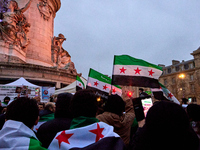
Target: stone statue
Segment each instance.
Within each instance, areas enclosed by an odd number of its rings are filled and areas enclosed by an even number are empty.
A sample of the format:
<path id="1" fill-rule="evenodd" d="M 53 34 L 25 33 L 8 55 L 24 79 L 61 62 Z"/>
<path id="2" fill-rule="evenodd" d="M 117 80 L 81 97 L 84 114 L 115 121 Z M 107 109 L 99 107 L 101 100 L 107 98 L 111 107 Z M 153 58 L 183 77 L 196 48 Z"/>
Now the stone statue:
<path id="1" fill-rule="evenodd" d="M 52 13 L 52 12 L 51 8 L 48 3 L 47 0 L 41 0 L 41 3 L 40 1 L 38 5 L 37 5 L 41 15 L 44 19 L 44 20 L 48 20 L 50 17 Z"/>
<path id="2" fill-rule="evenodd" d="M 71 60 L 71 56 L 69 54 L 62 46 L 63 43 L 66 39 L 63 34 L 59 34 L 58 37 L 56 37 L 54 36 L 52 40 L 52 58 L 53 66 L 58 68 L 61 69 L 65 69 L 69 71 L 69 73 L 75 74 L 76 76 L 77 72 L 74 64 Z"/>
<path id="3" fill-rule="evenodd" d="M 76 75 L 77 73 L 77 69 L 76 71 L 75 66 L 73 62 L 70 62 L 67 64 L 66 65 L 63 69 L 65 69 L 69 70 L 69 72 Z"/>
<path id="4" fill-rule="evenodd" d="M 18 45 L 19 46 L 23 49 L 29 44 L 29 40 L 27 37 L 28 27 L 29 29 L 30 25 L 27 21 L 26 18 L 23 13 L 29 8 L 32 0 L 28 0 L 30 1 L 22 8 L 18 8 L 18 3 L 14 0 L 10 0 L 7 5 L 8 12 L 3 13 L 3 19 L 0 25 L 1 37 L 4 41 L 10 44 Z"/>
<path id="5" fill-rule="evenodd" d="M 58 37 L 56 37 L 54 36 L 52 40 L 52 56 L 53 66 L 58 67 L 58 63 L 60 62 L 60 58 L 62 53 L 64 50 L 62 50 L 62 45 L 63 43 L 66 39 L 63 34 L 59 34 Z"/>

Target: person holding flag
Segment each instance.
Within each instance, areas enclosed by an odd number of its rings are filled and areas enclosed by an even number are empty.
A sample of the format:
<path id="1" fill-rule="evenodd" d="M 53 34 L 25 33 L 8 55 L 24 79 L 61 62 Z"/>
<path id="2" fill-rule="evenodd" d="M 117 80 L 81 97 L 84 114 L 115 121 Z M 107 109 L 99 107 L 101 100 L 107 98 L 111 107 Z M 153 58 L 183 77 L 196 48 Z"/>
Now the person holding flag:
<path id="1" fill-rule="evenodd" d="M 123 94 L 124 100 L 118 95 L 110 95 L 108 98 L 108 99 L 105 104 L 105 112 L 97 116 L 96 118 L 114 127 L 114 131 L 118 134 L 119 134 L 122 139 L 126 145 L 127 147 L 128 145 L 130 140 L 131 126 L 134 120 L 135 116 L 133 108 L 132 100 L 131 100 L 126 91 L 128 90 L 125 90 L 127 89 L 123 90 Z"/>
<path id="2" fill-rule="evenodd" d="M 105 123 L 101 122 L 99 122 L 99 120 L 95 118 L 97 110 L 97 102 L 95 94 L 90 90 L 85 89 L 87 90 L 80 90 L 76 92 L 71 101 L 71 105 L 70 105 L 73 118 L 74 118 L 71 123 L 70 130 L 64 130 L 60 132 L 57 133 L 57 134 L 52 141 L 49 147 L 47 148 L 50 150 L 61 149 L 59 150 L 82 149 L 89 150 L 93 149 L 98 150 L 109 150 L 114 149 L 121 150 L 125 149 L 125 146 L 122 140 L 119 135 L 114 132 L 113 131 L 113 127 Z"/>

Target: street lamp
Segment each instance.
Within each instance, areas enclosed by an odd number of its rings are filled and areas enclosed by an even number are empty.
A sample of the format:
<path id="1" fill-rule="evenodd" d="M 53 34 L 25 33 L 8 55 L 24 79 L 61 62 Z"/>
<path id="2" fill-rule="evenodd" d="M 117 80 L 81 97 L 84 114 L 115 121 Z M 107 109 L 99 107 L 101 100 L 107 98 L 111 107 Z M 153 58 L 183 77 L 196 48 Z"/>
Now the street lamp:
<path id="1" fill-rule="evenodd" d="M 185 77 L 185 75 L 184 74 L 180 74 L 179 77 L 179 78 L 184 79 Z"/>
<path id="2" fill-rule="evenodd" d="M 181 86 L 180 90 L 182 91 L 183 97 L 184 98 L 185 97 L 183 85 L 183 79 L 185 78 L 185 74 L 180 74 L 179 77 L 181 80 Z"/>

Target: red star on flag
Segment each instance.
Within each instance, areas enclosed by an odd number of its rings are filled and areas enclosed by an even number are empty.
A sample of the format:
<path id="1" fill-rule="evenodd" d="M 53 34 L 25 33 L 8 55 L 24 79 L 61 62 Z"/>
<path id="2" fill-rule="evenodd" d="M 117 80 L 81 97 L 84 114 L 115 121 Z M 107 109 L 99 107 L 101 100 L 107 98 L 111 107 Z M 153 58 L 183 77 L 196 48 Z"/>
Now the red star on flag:
<path id="1" fill-rule="evenodd" d="M 103 86 L 103 89 L 106 90 L 108 88 L 105 84 L 105 86 Z"/>
<path id="2" fill-rule="evenodd" d="M 81 83 L 79 83 L 79 86 L 81 86 Z"/>
<path id="3" fill-rule="evenodd" d="M 95 142 L 99 141 L 99 139 L 104 137 L 104 134 L 103 136 L 102 132 L 104 129 L 105 128 L 100 128 L 99 124 L 97 122 L 97 129 L 89 130 L 89 132 L 91 132 L 95 134 L 96 134 L 96 141 Z"/>
<path id="4" fill-rule="evenodd" d="M 174 96 L 170 93 L 169 92 L 167 97 L 171 98 L 170 99 Z"/>
<path id="5" fill-rule="evenodd" d="M 97 86 L 99 84 L 96 80 L 96 82 L 94 82 L 94 86 Z"/>
<path id="6" fill-rule="evenodd" d="M 114 87 L 112 90 L 112 94 L 113 92 L 115 95 L 116 91 Z"/>
<path id="7" fill-rule="evenodd" d="M 68 140 L 73 134 L 66 134 L 65 131 L 62 131 L 61 134 L 56 137 L 56 140 L 57 138 L 59 145 L 59 149 L 61 144 L 63 142 L 70 144 Z"/>
<path id="8" fill-rule="evenodd" d="M 154 73 L 156 73 L 152 71 L 152 68 L 149 72 L 148 70 L 149 74 L 149 76 L 153 76 Z"/>
<path id="9" fill-rule="evenodd" d="M 137 69 L 133 69 L 135 70 L 135 74 L 140 74 L 140 70 L 141 71 L 137 66 Z"/>
<path id="10" fill-rule="evenodd" d="M 124 73 L 125 75 L 125 71 L 128 69 L 125 69 L 123 66 L 120 70 L 120 73 Z"/>

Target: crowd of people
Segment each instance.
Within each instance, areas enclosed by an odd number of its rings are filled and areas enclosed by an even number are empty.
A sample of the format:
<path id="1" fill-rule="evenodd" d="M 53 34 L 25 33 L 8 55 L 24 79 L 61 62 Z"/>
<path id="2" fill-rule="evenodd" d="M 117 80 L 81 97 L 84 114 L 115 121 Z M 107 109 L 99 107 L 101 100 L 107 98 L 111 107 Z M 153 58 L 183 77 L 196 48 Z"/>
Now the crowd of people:
<path id="1" fill-rule="evenodd" d="M 200 106 L 196 104 L 190 104 L 185 107 L 172 102 L 163 100 L 154 102 L 153 106 L 149 110 L 145 119 L 138 121 L 137 122 L 132 100 L 124 90 L 122 96 L 114 95 L 109 95 L 107 100 L 102 103 L 98 102 L 94 92 L 90 90 L 79 90 L 73 95 L 69 93 L 62 93 L 58 95 L 55 103 L 49 102 L 45 104 L 26 97 L 20 97 L 10 103 L 9 97 L 5 97 L 3 102 L 6 105 L 1 105 L 0 110 L 0 149 L 12 149 L 16 150 L 31 149 L 35 150 L 52 149 L 82 149 L 87 150 L 92 149 L 99 150 L 108 149 L 119 150 L 123 149 L 134 150 L 143 150 L 147 149 L 154 150 L 162 149 L 167 150 L 171 149 L 178 150 L 199 150 L 200 132 Z M 141 89 L 140 96 L 146 96 Z"/>

